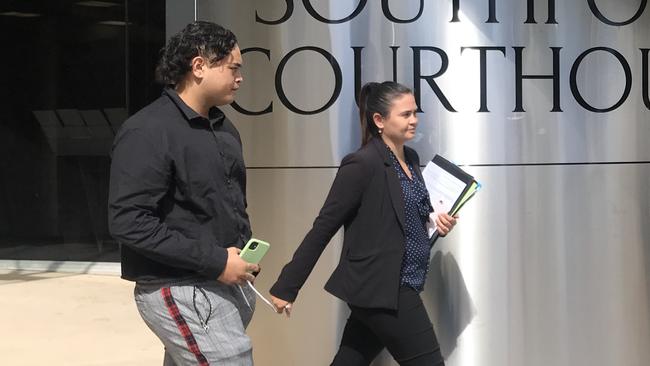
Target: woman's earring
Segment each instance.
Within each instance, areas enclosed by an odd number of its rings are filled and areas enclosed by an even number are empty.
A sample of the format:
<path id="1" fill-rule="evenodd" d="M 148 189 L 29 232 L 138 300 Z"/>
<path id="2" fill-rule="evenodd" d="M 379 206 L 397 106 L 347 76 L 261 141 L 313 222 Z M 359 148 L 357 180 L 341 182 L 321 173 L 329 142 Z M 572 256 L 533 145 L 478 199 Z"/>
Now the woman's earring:
<path id="1" fill-rule="evenodd" d="M 383 133 L 383 129 L 381 128 L 379 128 L 378 131 L 379 134 L 382 134 Z"/>

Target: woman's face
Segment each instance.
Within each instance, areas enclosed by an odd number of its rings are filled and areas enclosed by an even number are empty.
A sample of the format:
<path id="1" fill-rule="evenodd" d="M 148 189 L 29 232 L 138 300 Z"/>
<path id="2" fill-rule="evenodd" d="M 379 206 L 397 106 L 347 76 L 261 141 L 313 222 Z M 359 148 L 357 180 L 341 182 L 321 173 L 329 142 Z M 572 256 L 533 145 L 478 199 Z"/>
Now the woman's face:
<path id="1" fill-rule="evenodd" d="M 393 100 L 389 113 L 385 118 L 378 113 L 373 114 L 373 119 L 378 128 L 383 131 L 381 135 L 396 144 L 403 144 L 407 141 L 415 137 L 416 129 L 418 123 L 417 114 L 417 106 L 415 100 L 414 95 L 409 93 L 401 95 Z"/>

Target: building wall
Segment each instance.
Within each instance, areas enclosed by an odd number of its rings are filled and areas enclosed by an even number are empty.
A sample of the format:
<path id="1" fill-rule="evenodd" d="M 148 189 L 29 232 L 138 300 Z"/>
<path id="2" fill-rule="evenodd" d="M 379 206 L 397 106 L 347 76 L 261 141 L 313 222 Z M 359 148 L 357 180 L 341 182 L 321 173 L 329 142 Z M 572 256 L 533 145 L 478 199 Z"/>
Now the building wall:
<path id="1" fill-rule="evenodd" d="M 250 180 L 248 195 L 254 235 L 273 244 L 256 286 L 266 292 L 303 237 L 318 212 L 343 156 L 359 147 L 355 86 L 363 82 L 393 78 L 416 89 L 421 106 L 419 133 L 411 144 L 425 161 L 438 153 L 461 165 L 484 185 L 479 194 L 464 208 L 456 230 L 435 246 L 424 298 L 449 365 L 513 366 L 558 365 L 574 366 L 611 365 L 640 366 L 650 363 L 650 232 L 646 225 L 650 217 L 650 165 L 647 56 L 650 45 L 650 10 L 640 1 L 534 1 L 532 7 L 521 1 L 405 1 L 363 2 L 269 0 L 241 2 L 197 1 L 198 19 L 215 21 L 235 31 L 244 52 L 244 82 L 234 107 L 226 110 L 241 131 Z M 299 296 L 291 320 L 280 318 L 260 303 L 251 329 L 257 365 L 327 365 L 335 352 L 347 314 L 345 305 L 321 289 L 337 262 L 341 241 L 340 233 L 332 241 Z M 394 365 L 384 354 L 374 365 Z"/>

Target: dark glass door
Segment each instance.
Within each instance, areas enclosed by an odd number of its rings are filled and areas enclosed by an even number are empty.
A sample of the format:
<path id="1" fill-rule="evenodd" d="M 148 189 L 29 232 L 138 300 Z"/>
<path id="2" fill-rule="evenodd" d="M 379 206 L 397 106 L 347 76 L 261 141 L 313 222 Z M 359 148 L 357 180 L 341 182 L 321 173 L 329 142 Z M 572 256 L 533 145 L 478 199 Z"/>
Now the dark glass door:
<path id="1" fill-rule="evenodd" d="M 152 80 L 158 53 L 165 41 L 165 2 L 161 1 L 5 1 L 0 6 L 0 37 L 4 50 L 0 59 L 3 81 L 0 86 L 0 259 L 70 260 L 75 261 L 119 261 L 118 245 L 108 235 L 106 212 L 111 143 L 117 129 L 128 116 L 158 96 L 162 88 Z"/>

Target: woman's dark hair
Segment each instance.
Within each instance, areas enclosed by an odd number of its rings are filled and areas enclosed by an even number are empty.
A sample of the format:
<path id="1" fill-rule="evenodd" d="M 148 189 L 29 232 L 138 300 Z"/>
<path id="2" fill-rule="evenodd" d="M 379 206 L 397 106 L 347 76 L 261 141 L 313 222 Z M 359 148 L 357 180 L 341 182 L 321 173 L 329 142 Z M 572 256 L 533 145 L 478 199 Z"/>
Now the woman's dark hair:
<path id="1" fill-rule="evenodd" d="M 213 64 L 221 60 L 228 55 L 237 44 L 236 36 L 229 30 L 224 28 L 217 24 L 204 21 L 196 21 L 187 25 L 183 30 L 171 37 L 168 43 L 161 51 L 161 57 L 156 70 L 156 80 L 161 83 L 167 85 L 175 85 L 179 83 L 191 69 L 191 60 L 195 57 L 200 56 L 208 58 L 210 63 Z"/>
<path id="2" fill-rule="evenodd" d="M 389 115 L 391 106 L 393 101 L 405 94 L 413 94 L 411 89 L 401 84 L 391 81 L 386 81 L 381 83 L 375 82 L 371 82 L 364 84 L 360 92 L 358 104 L 359 106 L 362 137 L 362 146 L 366 145 L 369 140 L 373 137 L 378 137 L 380 133 L 378 128 L 374 122 L 373 117 L 374 113 L 379 113 L 384 118 Z"/>

